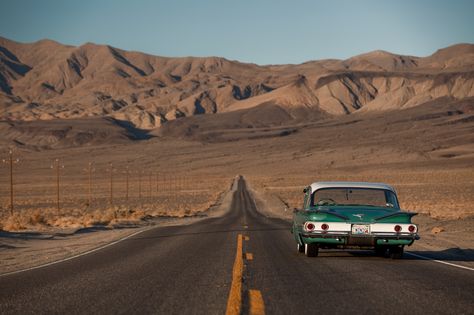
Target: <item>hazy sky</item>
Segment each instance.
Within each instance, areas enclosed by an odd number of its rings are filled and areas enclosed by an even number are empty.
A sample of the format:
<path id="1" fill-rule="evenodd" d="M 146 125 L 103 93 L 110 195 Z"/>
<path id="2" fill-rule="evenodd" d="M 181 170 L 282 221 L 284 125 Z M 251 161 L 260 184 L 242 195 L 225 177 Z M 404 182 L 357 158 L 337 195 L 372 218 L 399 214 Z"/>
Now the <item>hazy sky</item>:
<path id="1" fill-rule="evenodd" d="M 135 50 L 162 56 L 219 56 L 242 61 L 263 64 L 300 63 L 309 60 L 331 58 L 343 59 L 372 50 L 381 49 L 396 53 L 420 56 L 429 55 L 439 48 L 462 42 L 474 43 L 474 0 L 405 0 L 395 1 L 373 0 L 331 0 L 327 1 L 307 0 L 280 1 L 276 0 L 188 0 L 142 0 L 73 0 L 0 0 L 0 35 L 21 42 L 30 42 L 46 38 L 73 45 L 80 45 L 86 42 L 105 44 L 128 50 Z"/>

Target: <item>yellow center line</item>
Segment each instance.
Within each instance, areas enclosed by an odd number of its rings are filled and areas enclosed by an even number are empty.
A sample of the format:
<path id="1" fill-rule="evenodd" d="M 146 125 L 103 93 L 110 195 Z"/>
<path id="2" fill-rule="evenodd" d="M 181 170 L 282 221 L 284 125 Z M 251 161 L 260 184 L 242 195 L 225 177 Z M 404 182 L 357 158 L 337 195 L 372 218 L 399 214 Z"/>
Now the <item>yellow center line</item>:
<path id="1" fill-rule="evenodd" d="M 240 233 L 237 238 L 237 244 L 236 255 L 233 267 L 232 281 L 228 299 L 227 304 L 226 315 L 236 315 L 240 314 L 241 310 L 242 298 L 242 285 L 243 263 L 242 238 Z"/>
<path id="2" fill-rule="evenodd" d="M 265 309 L 263 299 L 261 292 L 262 291 L 256 290 L 249 290 L 250 311 L 249 313 L 252 315 L 264 315 L 265 313 Z"/>
<path id="3" fill-rule="evenodd" d="M 243 249 L 243 240 L 249 240 L 250 238 L 241 234 L 238 234 L 237 241 L 236 255 L 233 267 L 232 282 L 227 302 L 226 315 L 240 315 L 242 308 L 242 287 L 243 267 L 244 269 L 243 260 L 244 256 Z M 250 308 L 249 313 L 257 315 L 265 315 L 265 309 L 261 291 L 257 290 L 249 290 L 248 292 Z M 253 260 L 253 253 L 245 253 L 245 260 Z"/>

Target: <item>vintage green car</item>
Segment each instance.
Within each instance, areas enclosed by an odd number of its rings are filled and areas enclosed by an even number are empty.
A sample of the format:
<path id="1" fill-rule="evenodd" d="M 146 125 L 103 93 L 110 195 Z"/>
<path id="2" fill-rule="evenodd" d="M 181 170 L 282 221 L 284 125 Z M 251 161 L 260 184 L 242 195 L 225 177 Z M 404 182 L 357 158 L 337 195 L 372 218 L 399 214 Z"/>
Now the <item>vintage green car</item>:
<path id="1" fill-rule="evenodd" d="M 318 256 L 319 248 L 347 248 L 374 249 L 377 254 L 393 258 L 402 258 L 404 246 L 413 244 L 419 238 L 417 225 L 412 223 L 411 218 L 417 213 L 401 211 L 395 190 L 389 185 L 378 183 L 352 182 L 315 182 L 304 189 L 304 200 L 303 209 L 294 209 L 292 232 L 297 243 L 297 250 L 309 257 Z"/>

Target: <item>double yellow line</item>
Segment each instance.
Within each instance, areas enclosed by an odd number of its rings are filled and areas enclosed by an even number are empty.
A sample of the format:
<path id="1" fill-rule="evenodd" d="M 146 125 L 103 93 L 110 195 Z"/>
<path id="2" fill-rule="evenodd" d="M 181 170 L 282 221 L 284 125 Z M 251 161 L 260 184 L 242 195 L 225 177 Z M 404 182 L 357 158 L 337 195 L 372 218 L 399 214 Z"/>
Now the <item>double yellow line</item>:
<path id="1" fill-rule="evenodd" d="M 227 303 L 226 315 L 240 315 L 242 308 L 242 291 L 243 261 L 243 235 L 239 234 L 237 238 L 237 244 L 236 255 L 233 267 L 232 280 L 230 291 Z M 263 298 L 261 292 L 258 290 L 250 290 L 248 291 L 250 307 L 250 314 L 260 315 L 265 313 Z M 252 260 L 254 256 L 250 253 L 246 253 L 246 260 Z M 249 236 L 245 236 L 245 240 L 249 240 Z"/>

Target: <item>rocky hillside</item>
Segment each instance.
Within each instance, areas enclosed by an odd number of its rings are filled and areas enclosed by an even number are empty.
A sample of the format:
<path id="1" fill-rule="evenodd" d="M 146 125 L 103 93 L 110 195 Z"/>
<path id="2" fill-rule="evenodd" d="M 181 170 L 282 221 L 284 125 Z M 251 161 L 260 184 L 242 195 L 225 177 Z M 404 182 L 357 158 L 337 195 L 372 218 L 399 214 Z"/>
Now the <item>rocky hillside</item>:
<path id="1" fill-rule="evenodd" d="M 461 44 L 442 49 L 427 57 L 401 56 L 382 51 L 377 51 L 353 57 L 346 60 L 330 60 L 312 61 L 297 65 L 274 65 L 262 66 L 237 62 L 216 57 L 202 58 L 167 58 L 127 51 L 108 46 L 88 43 L 78 47 L 68 46 L 48 40 L 25 44 L 16 42 L 0 37 L 0 120 L 20 121 L 60 119 L 80 119 L 94 117 L 110 117 L 117 121 L 129 122 L 140 129 L 153 129 L 168 121 L 187 116 L 230 112 L 270 105 L 282 112 L 282 117 L 290 117 L 296 112 L 313 113 L 307 117 L 318 117 L 322 115 L 347 115 L 355 112 L 382 111 L 414 107 L 441 99 L 460 100 L 474 96 L 474 44 Z"/>

